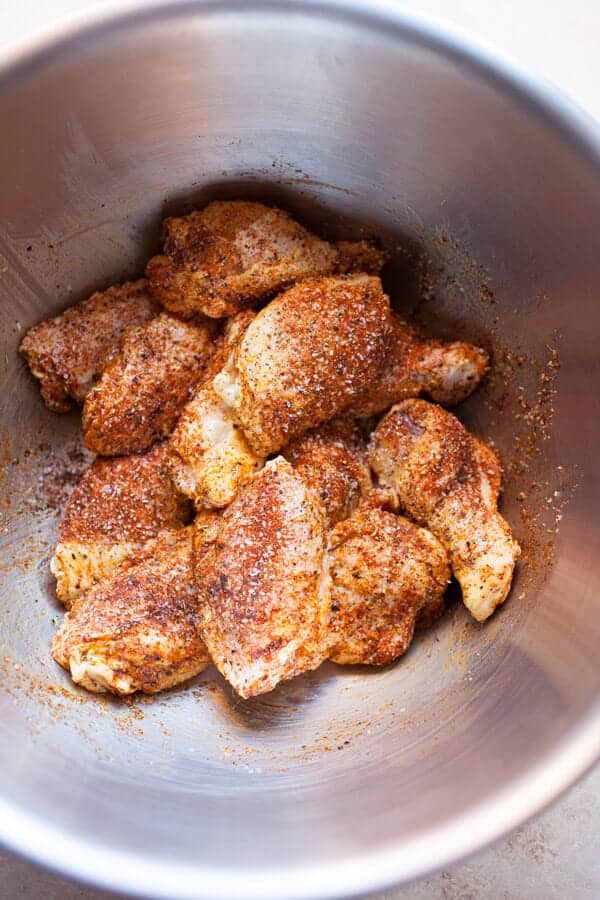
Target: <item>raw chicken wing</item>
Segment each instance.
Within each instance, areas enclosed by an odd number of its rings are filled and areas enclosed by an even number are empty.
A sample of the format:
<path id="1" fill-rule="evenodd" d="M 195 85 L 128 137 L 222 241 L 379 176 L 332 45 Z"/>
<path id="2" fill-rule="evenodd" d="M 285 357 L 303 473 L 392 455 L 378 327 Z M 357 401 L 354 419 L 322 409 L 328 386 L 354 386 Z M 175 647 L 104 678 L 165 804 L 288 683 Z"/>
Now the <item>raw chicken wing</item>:
<path id="1" fill-rule="evenodd" d="M 195 570 L 201 613 L 201 634 L 217 667 L 243 698 L 272 690 L 278 682 L 317 667 L 328 655 L 324 638 L 330 603 L 322 572 L 326 542 L 326 521 L 324 511 L 302 478 L 285 459 L 278 457 L 264 467 L 223 512 L 208 524 L 201 517 L 195 528 Z"/>
<path id="2" fill-rule="evenodd" d="M 196 590 L 192 567 L 192 527 L 175 532 L 165 532 L 146 546 L 136 559 L 124 563 L 116 572 L 77 599 L 53 640 L 53 654 L 56 661 L 70 672 L 74 681 L 91 691 L 130 694 L 137 690 L 151 693 L 170 688 L 198 674 L 211 662 L 198 631 Z"/>
<path id="3" fill-rule="evenodd" d="M 420 616 L 429 618 L 443 608 L 442 598 L 450 577 L 447 553 L 431 533 L 400 516 L 380 508 L 368 499 L 363 502 L 352 516 L 336 526 L 329 537 L 328 566 L 331 581 L 331 615 L 329 627 L 332 645 L 330 657 L 335 663 L 352 664 L 385 665 L 405 653 L 412 641 L 414 631 Z"/>
<path id="4" fill-rule="evenodd" d="M 116 346 L 125 331 L 134 326 L 146 323 L 156 315 L 158 308 L 148 292 L 147 282 L 142 279 L 133 283 L 129 282 L 95 293 L 89 298 L 69 308 L 59 316 L 40 323 L 29 330 L 20 345 L 20 351 L 25 357 L 34 376 L 40 380 L 41 395 L 48 408 L 56 412 L 64 412 L 70 409 L 73 401 L 81 403 L 101 372 L 106 353 Z"/>
<path id="5" fill-rule="evenodd" d="M 89 449 L 106 456 L 140 453 L 171 432 L 184 406 L 200 380 L 214 348 L 209 329 L 203 325 L 185 323 L 163 312 L 148 324 L 132 328 L 123 338 L 118 352 L 113 354 L 97 385 L 87 395 L 83 412 L 84 442 Z"/>
<path id="6" fill-rule="evenodd" d="M 392 490 L 400 506 L 419 523 L 427 526 L 448 552 L 453 572 L 461 586 L 464 603 L 477 621 L 485 621 L 509 593 L 515 563 L 520 551 L 507 523 L 496 510 L 500 484 L 499 462 L 492 450 L 473 437 L 451 413 L 423 400 L 407 400 L 395 407 L 386 415 L 372 435 L 369 456 L 372 468 L 382 486 Z"/>
<path id="7" fill-rule="evenodd" d="M 337 415 L 354 401 L 378 375 L 386 354 L 391 333 L 389 299 L 383 292 L 379 278 L 364 275 L 324 278 L 299 284 L 274 299 L 256 317 L 250 325 L 232 360 L 213 381 L 214 389 L 231 409 L 254 453 L 266 458 L 303 434 L 312 427 Z"/>
<path id="8" fill-rule="evenodd" d="M 112 573 L 118 564 L 139 549 L 162 529 L 182 527 L 189 519 L 189 502 L 177 492 L 169 473 L 167 445 L 163 443 L 155 446 L 144 455 L 97 460 L 88 468 L 71 494 L 60 529 L 59 539 L 50 567 L 57 580 L 56 594 L 67 606 L 96 582 Z"/>
<path id="9" fill-rule="evenodd" d="M 164 221 L 164 253 L 150 260 L 146 271 L 153 294 L 164 307 L 184 318 L 190 318 L 200 312 L 212 317 L 230 316 L 244 308 L 255 305 L 296 282 L 333 273 L 339 265 L 343 271 L 356 271 L 355 265 L 367 265 L 369 271 L 378 272 L 384 260 L 383 254 L 365 241 L 341 243 L 341 250 L 312 234 L 284 211 L 258 203 L 242 201 L 214 201 L 202 210 L 180 218 L 169 218 Z"/>
<path id="10" fill-rule="evenodd" d="M 374 275 L 378 275 L 387 260 L 387 254 L 372 243 L 364 240 L 356 241 L 340 241 L 334 245 L 337 252 L 337 260 L 335 268 L 335 274 L 345 274 L 362 273 Z"/>

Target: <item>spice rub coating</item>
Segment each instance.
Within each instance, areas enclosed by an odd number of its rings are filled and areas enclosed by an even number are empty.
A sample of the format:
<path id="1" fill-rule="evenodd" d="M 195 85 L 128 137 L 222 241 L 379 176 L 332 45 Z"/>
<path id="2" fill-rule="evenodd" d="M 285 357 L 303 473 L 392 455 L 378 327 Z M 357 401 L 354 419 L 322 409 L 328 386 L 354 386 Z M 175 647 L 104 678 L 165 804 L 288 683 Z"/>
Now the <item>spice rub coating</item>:
<path id="1" fill-rule="evenodd" d="M 151 259 L 146 270 L 153 295 L 165 308 L 187 319 L 200 312 L 212 317 L 230 316 L 244 308 L 255 304 L 297 281 L 333 272 L 337 258 L 336 250 L 303 227 L 284 211 L 258 203 L 242 201 L 214 201 L 201 210 L 179 218 L 167 218 L 164 222 L 164 253 Z"/>
<path id="2" fill-rule="evenodd" d="M 413 399 L 405 401 L 394 407 L 382 420 L 372 435 L 369 452 L 371 466 L 381 485 L 392 490 L 400 506 L 416 521 L 429 529 L 448 552 L 453 573 L 461 586 L 464 603 L 477 621 L 484 621 L 508 595 L 516 560 L 521 552 L 507 523 L 496 510 L 500 486 L 500 467 L 495 453 L 469 433 L 454 415 L 427 401 Z"/>
<path id="3" fill-rule="evenodd" d="M 170 434 L 185 404 L 201 379 L 214 348 L 209 329 L 203 325 L 182 322 L 166 313 L 162 313 L 147 324 L 133 328 L 122 339 L 118 352 L 113 354 L 97 385 L 88 393 L 83 410 L 84 441 L 88 448 L 102 455 L 111 456 L 143 452 L 156 441 Z"/>
<path id="4" fill-rule="evenodd" d="M 324 586 L 322 569 L 326 543 L 325 516 L 301 477 L 285 459 L 279 457 L 266 465 L 223 512 L 207 526 L 202 518 L 196 523 L 194 564 L 201 614 L 201 634 L 217 667 L 238 693 L 245 698 L 272 690 L 280 681 L 317 667 L 327 656 L 324 637 L 329 605 L 328 593 Z"/>
<path id="5" fill-rule="evenodd" d="M 150 295 L 146 279 L 113 286 L 102 292 L 96 292 L 87 299 L 68 308 L 62 314 L 40 323 L 29 330 L 21 342 L 20 349 L 34 375 L 40 382 L 41 395 L 48 408 L 55 412 L 67 412 L 74 403 L 82 403 L 90 389 L 102 371 L 106 353 L 117 345 L 123 334 L 130 328 L 147 322 L 157 314 L 159 308 Z"/>
<path id="6" fill-rule="evenodd" d="M 367 495 L 372 487 L 363 433 L 351 419 L 336 419 L 311 430 L 283 450 L 282 455 L 289 461 L 323 507 L 330 527 L 351 514 L 363 496 Z"/>
<path id="7" fill-rule="evenodd" d="M 366 499 L 351 516 L 337 525 L 329 536 L 328 569 L 331 579 L 331 615 L 329 624 L 332 646 L 329 657 L 338 664 L 386 665 L 405 653 L 411 643 L 420 615 L 429 618 L 443 609 L 443 595 L 449 581 L 450 571 L 447 555 L 440 543 L 431 533 L 400 516 L 380 508 Z"/>
<path id="8" fill-rule="evenodd" d="M 301 283 L 275 298 L 253 320 L 235 354 L 231 365 L 214 378 L 214 389 L 232 409 L 252 449 L 264 457 L 276 452 L 311 428 L 337 415 L 351 404 L 378 374 L 384 360 L 391 334 L 389 299 L 383 292 L 379 278 L 365 275 L 330 277 Z"/>
<path id="9" fill-rule="evenodd" d="M 463 342 L 444 342 L 424 337 L 417 329 L 392 311 L 392 334 L 385 361 L 378 375 L 369 382 L 363 392 L 350 406 L 347 413 L 358 418 L 366 418 L 383 412 L 405 399 L 426 395 L 436 402 L 446 406 L 453 406 L 465 400 L 479 384 L 489 367 L 489 356 L 482 348 Z"/>
<path id="10" fill-rule="evenodd" d="M 56 661 L 70 672 L 74 681 L 92 692 L 110 692 L 124 695 L 139 691 L 151 693 L 173 687 L 201 672 L 211 661 L 198 632 L 196 590 L 192 565 L 192 528 L 188 527 L 176 532 L 165 532 L 146 546 L 136 559 L 124 563 L 117 571 L 77 599 L 54 638 L 52 652 Z"/>
<path id="11" fill-rule="evenodd" d="M 337 259 L 335 269 L 335 274 L 344 274 L 363 273 L 377 276 L 388 259 L 387 253 L 368 240 L 358 240 L 356 241 L 339 241 L 334 245 L 337 253 Z"/>
<path id="12" fill-rule="evenodd" d="M 57 580 L 56 590 L 58 598 L 68 606 L 82 593 L 110 573 L 124 560 L 164 529 L 182 527 L 190 518 L 189 501 L 178 492 L 170 476 L 167 445 L 161 442 L 142 455 L 95 460 L 84 473 L 70 496 L 60 528 L 59 539 L 50 567 Z"/>

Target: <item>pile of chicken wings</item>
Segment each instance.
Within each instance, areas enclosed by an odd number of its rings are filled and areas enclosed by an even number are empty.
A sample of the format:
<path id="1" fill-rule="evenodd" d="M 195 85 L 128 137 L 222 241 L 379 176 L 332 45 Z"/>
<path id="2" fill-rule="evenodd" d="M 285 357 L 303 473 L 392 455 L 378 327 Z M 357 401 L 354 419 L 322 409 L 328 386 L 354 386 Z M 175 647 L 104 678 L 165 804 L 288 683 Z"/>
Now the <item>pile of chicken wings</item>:
<path id="1" fill-rule="evenodd" d="M 475 390 L 489 366 L 486 352 L 470 343 L 430 340 L 392 310 L 379 277 L 386 255 L 369 241 L 329 243 L 306 230 L 286 212 L 256 202 L 212 202 L 201 211 L 165 220 L 163 251 L 148 262 L 145 279 L 108 288 L 29 330 L 20 346 L 48 407 L 59 413 L 81 403 L 84 443 L 98 455 L 70 495 L 51 565 L 58 597 L 69 610 L 53 641 L 53 656 L 77 683 L 94 692 L 156 692 L 182 683 L 213 663 L 243 698 L 257 695 L 329 659 L 338 664 L 386 665 L 406 652 L 416 629 L 427 627 L 443 612 L 445 591 L 453 574 L 473 618 L 483 622 L 508 595 L 519 547 L 497 509 L 501 473 L 496 455 L 443 407 L 458 404 Z"/>

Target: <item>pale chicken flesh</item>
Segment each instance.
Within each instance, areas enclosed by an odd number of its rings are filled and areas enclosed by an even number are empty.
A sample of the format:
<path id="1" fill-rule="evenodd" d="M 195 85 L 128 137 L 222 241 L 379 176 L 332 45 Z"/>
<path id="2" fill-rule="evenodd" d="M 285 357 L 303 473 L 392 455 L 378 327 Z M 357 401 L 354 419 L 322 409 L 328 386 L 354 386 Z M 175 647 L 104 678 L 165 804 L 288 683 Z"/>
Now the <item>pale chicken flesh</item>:
<path id="1" fill-rule="evenodd" d="M 424 337 L 415 327 L 406 322 L 396 313 L 391 313 L 392 333 L 385 359 L 378 376 L 374 377 L 346 411 L 347 415 L 364 418 L 379 414 L 405 399 L 426 395 L 437 403 L 446 406 L 454 406 L 466 399 L 479 385 L 489 366 L 489 357 L 485 350 L 474 345 L 462 342 L 445 342 Z"/>
<path id="2" fill-rule="evenodd" d="M 264 459 L 252 451 L 241 429 L 234 421 L 231 410 L 216 393 L 213 386 L 214 377 L 239 343 L 255 314 L 245 310 L 229 320 L 217 351 L 209 363 L 208 380 L 198 387 L 192 399 L 186 404 L 170 439 L 170 453 L 172 474 L 178 488 L 201 508 L 218 508 L 226 506 L 235 496 L 240 487 L 263 465 Z"/>

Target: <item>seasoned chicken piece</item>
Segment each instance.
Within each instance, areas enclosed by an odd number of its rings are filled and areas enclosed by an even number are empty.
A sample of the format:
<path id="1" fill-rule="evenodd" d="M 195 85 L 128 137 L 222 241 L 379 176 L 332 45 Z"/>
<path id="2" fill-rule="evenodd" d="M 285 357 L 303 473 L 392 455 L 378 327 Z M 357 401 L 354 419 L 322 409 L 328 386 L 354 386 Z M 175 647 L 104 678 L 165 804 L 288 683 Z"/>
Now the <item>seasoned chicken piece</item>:
<path id="1" fill-rule="evenodd" d="M 328 567 L 331 579 L 331 616 L 329 626 L 332 644 L 330 657 L 335 663 L 350 664 L 386 665 L 405 653 L 411 642 L 419 616 L 428 616 L 439 610 L 450 576 L 450 570 L 446 551 L 431 533 L 400 516 L 373 505 L 367 498 L 351 517 L 339 523 L 333 530 L 329 538 Z"/>
<path id="2" fill-rule="evenodd" d="M 217 667 L 244 699 L 271 690 L 280 681 L 317 667 L 327 656 L 327 646 L 324 640 L 330 604 L 327 579 L 322 576 L 326 540 L 326 521 L 323 508 L 301 477 L 285 459 L 278 457 L 266 465 L 222 513 L 207 525 L 202 519 L 196 524 L 194 564 L 201 614 L 201 634 Z"/>
<path id="3" fill-rule="evenodd" d="M 283 450 L 282 454 L 293 466 L 324 507 L 329 528 L 350 515 L 356 507 L 362 497 L 367 495 L 372 487 L 363 437 L 356 424 L 349 420 L 338 419 L 315 428 Z"/>
<path id="4" fill-rule="evenodd" d="M 214 201 L 203 209 L 181 218 L 169 218 L 164 221 L 164 253 L 151 259 L 146 271 L 153 294 L 164 307 L 184 318 L 190 318 L 200 312 L 212 317 L 230 316 L 244 308 L 255 305 L 298 281 L 333 273 L 339 265 L 343 271 L 356 271 L 356 265 L 368 266 L 368 271 L 378 272 L 384 260 L 383 254 L 365 241 L 340 243 L 337 247 L 318 238 L 299 224 L 287 212 L 258 203 L 242 201 Z"/>
<path id="5" fill-rule="evenodd" d="M 59 316 L 40 323 L 29 330 L 21 343 L 20 348 L 34 376 L 40 380 L 41 395 L 48 408 L 56 412 L 64 412 L 70 409 L 73 401 L 81 403 L 101 372 L 104 355 L 116 345 L 125 331 L 134 326 L 146 323 L 158 313 L 158 307 L 149 295 L 146 281 L 143 279 L 108 288 L 69 308 Z"/>
<path id="6" fill-rule="evenodd" d="M 150 259 L 146 271 L 153 294 L 163 306 L 186 319 L 200 312 L 213 317 L 229 316 L 300 280 L 330 273 L 334 270 L 337 254 L 333 247 L 310 233 L 285 212 L 256 203 L 241 201 L 215 201 L 203 209 L 182 218 L 169 218 L 164 221 L 164 254 Z"/>
<path id="7" fill-rule="evenodd" d="M 384 360 L 391 334 L 389 302 L 377 277 L 356 275 L 324 278 L 299 284 L 274 299 L 253 320 L 231 361 L 213 381 L 214 389 L 231 409 L 254 453 L 266 458 L 300 436 L 312 427 L 337 415 L 354 401 L 378 375 Z"/>
<path id="8" fill-rule="evenodd" d="M 90 691 L 129 694 L 138 691 L 152 693 L 172 687 L 198 674 L 211 662 L 198 632 L 197 621 L 197 601 L 192 562 L 192 526 L 175 532 L 164 532 L 149 544 L 132 564 L 124 563 L 117 571 L 77 599 L 54 638 L 52 652 L 56 661 L 71 673 L 73 680 Z"/>
<path id="9" fill-rule="evenodd" d="M 167 444 L 155 445 L 145 455 L 96 460 L 86 471 L 70 496 L 61 525 L 58 543 L 49 568 L 57 580 L 56 595 L 68 606 L 82 593 L 114 571 L 118 564 L 139 549 L 162 529 L 182 527 L 189 519 L 189 501 L 177 491 L 169 473 Z"/>
<path id="10" fill-rule="evenodd" d="M 113 354 L 97 385 L 87 395 L 83 412 L 84 442 L 89 449 L 106 456 L 140 453 L 171 432 L 184 406 L 200 380 L 214 348 L 209 329 L 205 326 L 183 322 L 163 312 L 149 323 L 129 330 L 122 339 L 118 353 Z"/>
<path id="11" fill-rule="evenodd" d="M 461 586 L 464 603 L 477 621 L 484 621 L 506 597 L 510 588 L 514 566 L 520 550 L 507 523 L 497 512 L 500 477 L 499 463 L 493 451 L 473 437 L 451 413 L 422 400 L 407 400 L 390 410 L 372 435 L 369 455 L 371 466 L 381 485 L 393 491 L 401 507 L 419 523 L 427 526 L 448 552 L 453 572 Z"/>
<path id="12" fill-rule="evenodd" d="M 230 503 L 240 487 L 263 465 L 264 459 L 252 452 L 242 431 L 233 419 L 231 410 L 214 391 L 212 377 L 197 389 L 193 398 L 187 403 L 170 439 L 172 474 L 178 488 L 200 507 L 222 507 Z M 241 340 L 255 313 L 244 310 L 231 319 L 227 325 L 218 350 L 209 364 L 209 375 L 216 374 Z"/>
<path id="13" fill-rule="evenodd" d="M 489 356 L 482 348 L 463 342 L 445 343 L 441 341 L 426 338 L 396 314 L 392 313 L 393 332 L 386 360 L 378 377 L 370 380 L 363 393 L 349 406 L 348 414 L 360 418 L 366 418 L 384 411 L 403 400 L 425 394 L 438 403 L 449 406 L 459 404 L 474 391 L 487 371 L 489 363 Z"/>

